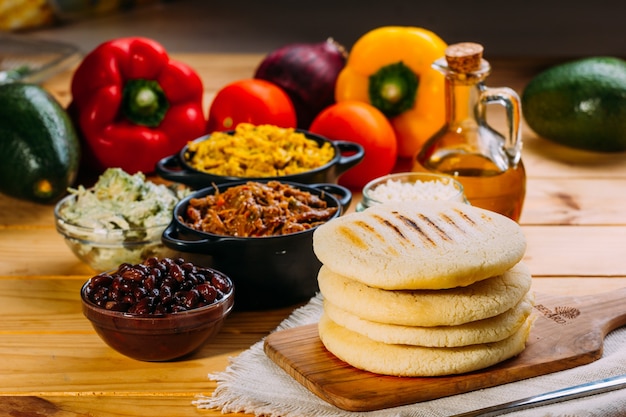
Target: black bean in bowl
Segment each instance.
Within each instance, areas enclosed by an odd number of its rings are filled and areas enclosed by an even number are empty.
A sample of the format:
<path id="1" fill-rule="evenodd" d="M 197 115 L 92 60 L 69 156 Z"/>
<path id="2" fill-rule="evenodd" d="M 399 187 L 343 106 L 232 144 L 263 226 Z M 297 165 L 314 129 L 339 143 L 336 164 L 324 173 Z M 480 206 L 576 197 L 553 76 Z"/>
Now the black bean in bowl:
<path id="1" fill-rule="evenodd" d="M 149 258 L 138 264 L 121 264 L 116 270 L 98 274 L 87 281 L 81 289 L 83 312 L 91 322 L 98 335 L 110 346 L 119 352 L 134 359 L 149 361 L 160 361 L 176 359 L 193 352 L 211 337 L 218 333 L 226 317 L 232 309 L 234 302 L 234 288 L 230 277 L 216 270 L 196 265 L 181 258 Z"/>

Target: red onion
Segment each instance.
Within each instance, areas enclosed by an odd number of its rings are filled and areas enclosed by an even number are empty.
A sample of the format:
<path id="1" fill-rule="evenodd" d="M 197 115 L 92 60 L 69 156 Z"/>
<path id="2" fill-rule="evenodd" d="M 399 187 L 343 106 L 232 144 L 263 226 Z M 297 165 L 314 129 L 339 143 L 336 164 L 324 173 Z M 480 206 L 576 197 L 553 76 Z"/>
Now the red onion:
<path id="1" fill-rule="evenodd" d="M 345 49 L 331 38 L 323 42 L 309 44 L 299 43 L 289 44 L 274 51 L 267 55 L 260 64 L 255 73 L 254 77 L 266 80 L 274 83 L 281 87 L 290 97 L 295 107 L 297 118 L 297 127 L 307 129 L 316 115 L 323 109 L 335 102 L 334 95 L 334 89 L 338 74 L 345 65 L 347 56 Z"/>

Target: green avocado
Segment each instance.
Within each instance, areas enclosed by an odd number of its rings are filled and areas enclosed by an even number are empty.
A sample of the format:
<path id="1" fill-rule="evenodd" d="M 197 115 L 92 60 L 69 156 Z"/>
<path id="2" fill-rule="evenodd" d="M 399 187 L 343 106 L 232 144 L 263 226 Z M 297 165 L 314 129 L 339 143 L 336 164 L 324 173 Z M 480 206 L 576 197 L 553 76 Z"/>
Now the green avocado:
<path id="1" fill-rule="evenodd" d="M 18 83 L 0 84 L 0 192 L 21 199 L 42 203 L 52 203 L 67 192 L 67 187 L 73 184 L 78 172 L 80 155 L 80 147 L 78 135 L 67 113 L 55 98 L 38 85 Z"/>
<path id="2" fill-rule="evenodd" d="M 574 148 L 600 152 L 618 152 L 626 150 L 626 61 L 613 57 L 591 57 L 567 62 L 554 66 L 540 73 L 530 80 L 522 94 L 522 111 L 527 124 L 538 135 L 554 142 Z"/>

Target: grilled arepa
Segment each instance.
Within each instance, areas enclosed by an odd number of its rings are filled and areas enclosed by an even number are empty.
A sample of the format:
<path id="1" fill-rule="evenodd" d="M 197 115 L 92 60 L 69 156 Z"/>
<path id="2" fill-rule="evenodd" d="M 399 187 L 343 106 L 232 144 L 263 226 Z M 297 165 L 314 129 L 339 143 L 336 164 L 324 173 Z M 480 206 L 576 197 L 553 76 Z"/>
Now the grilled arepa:
<path id="1" fill-rule="evenodd" d="M 466 204 L 435 201 L 411 202 L 375 206 L 361 212 L 346 215 L 320 226 L 313 235 L 313 243 L 315 254 L 324 265 L 335 273 L 373 287 L 390 290 L 445 289 L 468 285 L 503 273 L 511 268 L 521 260 L 526 249 L 526 240 L 518 224 L 503 215 Z"/>
<path id="2" fill-rule="evenodd" d="M 430 327 L 397 325 L 368 320 L 364 319 L 341 308 L 325 300 L 323 305 L 324 313 L 336 324 L 354 332 L 358 333 L 372 340 L 389 344 L 397 344 L 428 347 L 456 347 L 496 342 L 503 340 L 513 335 L 527 320 L 531 313 L 534 298 L 528 293 L 520 302 L 510 309 L 493 317 L 452 326 L 436 326 Z"/>
<path id="3" fill-rule="evenodd" d="M 326 265 L 322 266 L 318 274 L 318 283 L 324 298 L 333 304 L 363 319 L 390 324 L 410 326 L 454 326 L 499 315 L 512 308 L 522 300 L 529 291 L 532 281 L 529 269 L 521 261 L 509 270 L 499 275 L 480 281 L 468 286 L 442 290 L 387 290 L 371 287 L 333 272 Z"/>
<path id="4" fill-rule="evenodd" d="M 410 377 L 422 377 L 439 376 L 465 373 L 489 367 L 519 354 L 524 350 L 532 324 L 531 320 L 526 320 L 519 329 L 510 336 L 497 342 L 476 344 L 457 347 L 427 347 L 399 344 L 388 344 L 371 339 L 337 324 L 330 319 L 327 314 L 323 313 L 319 323 L 319 337 L 328 350 L 340 359 L 356 368 L 379 374 Z"/>

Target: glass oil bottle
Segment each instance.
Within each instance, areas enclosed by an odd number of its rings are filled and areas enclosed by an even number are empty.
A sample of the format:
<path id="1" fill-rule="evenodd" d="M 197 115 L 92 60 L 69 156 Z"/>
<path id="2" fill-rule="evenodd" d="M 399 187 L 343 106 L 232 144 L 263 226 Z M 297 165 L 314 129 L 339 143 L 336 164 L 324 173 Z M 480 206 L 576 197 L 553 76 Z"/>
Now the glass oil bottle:
<path id="1" fill-rule="evenodd" d="M 521 122 L 521 105 L 519 97 L 515 91 L 507 87 L 497 88 L 487 87 L 484 82 L 491 70 L 490 64 L 482 58 L 483 46 L 475 43 L 461 43 L 448 46 L 445 56 L 435 61 L 432 66 L 445 75 L 446 109 L 446 123 L 441 130 L 426 142 L 414 160 L 412 170 L 449 174 L 462 183 L 467 198 L 472 205 L 500 213 L 519 222 L 526 191 L 526 174 L 521 158 L 522 143 L 520 126 Z M 486 108 L 487 104 L 498 104 L 504 107 L 507 121 L 507 129 L 504 135 L 489 126 L 486 119 Z"/>

